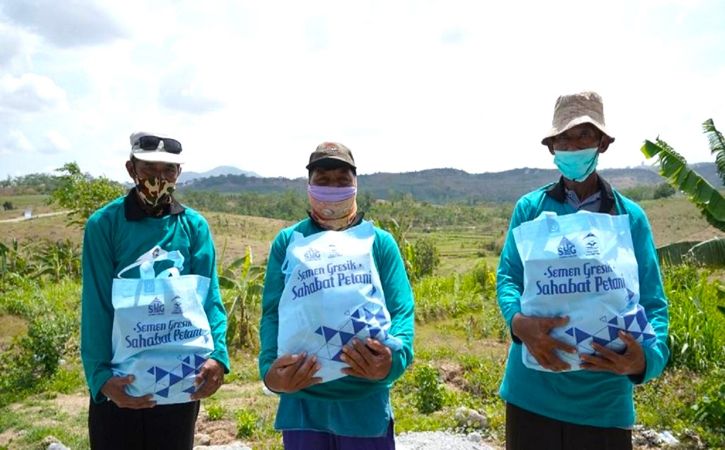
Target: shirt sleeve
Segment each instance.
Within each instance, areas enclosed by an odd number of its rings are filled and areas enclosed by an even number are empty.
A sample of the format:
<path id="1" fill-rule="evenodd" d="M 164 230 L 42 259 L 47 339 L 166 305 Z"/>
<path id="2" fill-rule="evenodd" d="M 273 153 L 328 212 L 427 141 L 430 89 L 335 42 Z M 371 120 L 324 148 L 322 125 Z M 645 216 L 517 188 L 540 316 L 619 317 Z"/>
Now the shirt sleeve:
<path id="1" fill-rule="evenodd" d="M 512 214 L 506 238 L 501 254 L 499 264 L 497 271 L 497 281 L 496 285 L 498 304 L 504 319 L 510 330 L 512 320 L 515 314 L 521 312 L 521 305 L 520 301 L 523 290 L 523 266 L 515 241 L 513 230 L 526 220 L 525 205 L 521 199 L 516 205 Z M 511 335 L 514 342 L 520 343 L 520 340 L 512 333 Z"/>
<path id="2" fill-rule="evenodd" d="M 277 357 L 277 345 L 279 317 L 278 308 L 281 296 L 284 289 L 284 276 L 282 269 L 287 247 L 284 235 L 280 232 L 272 243 L 268 258 L 262 298 L 262 311 L 259 330 L 260 340 L 260 350 L 258 361 L 260 376 L 263 381 L 272 363 Z"/>
<path id="3" fill-rule="evenodd" d="M 223 365 L 225 373 L 229 373 L 230 367 L 228 351 L 226 342 L 227 318 L 221 295 L 216 266 L 216 254 L 212 236 L 207 221 L 200 216 L 200 223 L 195 227 L 196 233 L 190 251 L 191 255 L 190 271 L 194 274 L 208 277 L 210 281 L 208 293 L 203 305 L 209 323 L 214 344 L 214 349 L 210 357 Z"/>
<path id="4" fill-rule="evenodd" d="M 112 327 L 114 314 L 111 297 L 113 274 L 112 242 L 110 226 L 106 217 L 96 213 L 90 217 L 85 226 L 82 255 L 82 275 L 81 338 L 80 351 L 85 375 L 92 399 L 98 403 L 106 398 L 100 391 L 102 387 L 113 375 L 111 368 L 112 352 Z"/>
<path id="5" fill-rule="evenodd" d="M 630 218 L 632 226 L 632 236 L 635 254 L 638 265 L 638 272 L 640 287 L 640 305 L 644 308 L 647 318 L 654 330 L 657 339 L 654 344 L 643 348 L 645 356 L 646 367 L 644 373 L 638 377 L 630 377 L 631 381 L 636 384 L 645 383 L 661 374 L 669 358 L 669 350 L 667 343 L 669 322 L 668 303 L 664 291 L 658 259 L 650 225 L 644 212 L 637 207 L 638 212 L 632 211 Z"/>
<path id="6" fill-rule="evenodd" d="M 414 301 L 412 289 L 396 242 L 389 233 L 379 230 L 376 234 L 376 241 L 374 245 L 374 255 L 384 294 L 387 308 L 391 317 L 391 325 L 389 333 L 402 341 L 401 349 L 392 352 L 392 364 L 389 375 L 380 382 L 390 385 L 402 375 L 408 366 L 412 363 L 414 356 L 413 344 L 414 338 Z"/>

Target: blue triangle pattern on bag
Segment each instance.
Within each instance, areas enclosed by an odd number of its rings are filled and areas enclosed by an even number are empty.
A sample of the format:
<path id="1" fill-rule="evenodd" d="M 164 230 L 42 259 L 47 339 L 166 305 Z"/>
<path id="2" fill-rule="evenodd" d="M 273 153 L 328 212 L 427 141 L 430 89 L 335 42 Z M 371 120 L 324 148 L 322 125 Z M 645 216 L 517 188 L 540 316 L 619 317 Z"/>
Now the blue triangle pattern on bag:
<path id="1" fill-rule="evenodd" d="M 181 366 L 182 372 L 182 376 L 185 377 L 189 375 L 190 374 L 195 372 L 195 370 L 193 367 L 183 364 Z"/>
<path id="2" fill-rule="evenodd" d="M 325 340 L 328 341 L 334 337 L 338 332 L 337 330 L 322 326 Z"/>
<path id="3" fill-rule="evenodd" d="M 641 331 L 645 331 L 648 323 L 644 310 L 642 309 L 638 311 L 636 315 L 636 319 Z"/>
<path id="4" fill-rule="evenodd" d="M 592 336 L 581 329 L 575 328 L 575 337 L 577 344 L 578 344 Z"/>
<path id="5" fill-rule="evenodd" d="M 613 340 L 617 339 L 618 335 L 620 329 L 617 327 L 609 326 L 608 328 L 610 341 L 611 340 Z"/>
<path id="6" fill-rule="evenodd" d="M 169 385 L 171 386 L 183 380 L 183 378 L 173 374 L 172 372 L 170 375 Z"/>
<path id="7" fill-rule="evenodd" d="M 198 370 L 206 361 L 206 358 L 195 354 L 194 357 L 195 362 L 195 366 Z"/>
<path id="8" fill-rule="evenodd" d="M 345 331 L 340 331 L 340 333 L 341 341 L 343 345 L 348 343 L 354 336 L 354 334 L 343 332 Z"/>
<path id="9" fill-rule="evenodd" d="M 166 389 L 161 390 L 155 393 L 158 395 L 162 397 L 167 398 L 169 394 L 169 388 L 164 388 Z"/>
<path id="10" fill-rule="evenodd" d="M 156 367 L 156 382 L 160 381 L 162 378 L 168 374 L 170 373 L 160 367 Z"/>

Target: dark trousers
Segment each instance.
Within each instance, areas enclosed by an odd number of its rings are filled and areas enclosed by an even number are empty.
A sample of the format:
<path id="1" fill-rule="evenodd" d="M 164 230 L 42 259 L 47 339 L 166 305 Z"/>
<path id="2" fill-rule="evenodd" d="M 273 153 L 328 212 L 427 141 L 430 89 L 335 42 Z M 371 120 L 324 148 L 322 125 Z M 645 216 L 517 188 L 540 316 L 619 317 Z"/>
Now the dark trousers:
<path id="1" fill-rule="evenodd" d="M 282 432 L 283 436 L 284 450 L 395 450 L 394 429 L 393 421 L 391 419 L 386 436 L 369 438 L 359 438 L 334 435 L 330 433 L 302 430 L 285 430 Z"/>
<path id="2" fill-rule="evenodd" d="M 506 450 L 513 450 L 632 450 L 631 430 L 619 428 L 607 428 L 573 424 L 552 419 L 527 411 L 507 402 L 506 409 Z"/>
<path id="3" fill-rule="evenodd" d="M 158 405 L 152 408 L 137 410 L 125 408 L 120 408 L 110 401 L 98 404 L 90 400 L 88 422 L 91 449 L 96 450 L 181 450 L 193 448 L 195 423 L 199 410 L 199 401 L 180 404 L 166 405 Z"/>

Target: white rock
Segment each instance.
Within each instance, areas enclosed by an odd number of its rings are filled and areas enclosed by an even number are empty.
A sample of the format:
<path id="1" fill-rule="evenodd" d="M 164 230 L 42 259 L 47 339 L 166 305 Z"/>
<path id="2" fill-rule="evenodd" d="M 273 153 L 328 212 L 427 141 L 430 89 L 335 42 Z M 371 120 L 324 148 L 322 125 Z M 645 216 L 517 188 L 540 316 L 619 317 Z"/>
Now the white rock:
<path id="1" fill-rule="evenodd" d="M 222 445 L 199 446 L 195 446 L 192 450 L 252 450 L 251 448 L 238 441 L 236 441 L 231 443 Z"/>

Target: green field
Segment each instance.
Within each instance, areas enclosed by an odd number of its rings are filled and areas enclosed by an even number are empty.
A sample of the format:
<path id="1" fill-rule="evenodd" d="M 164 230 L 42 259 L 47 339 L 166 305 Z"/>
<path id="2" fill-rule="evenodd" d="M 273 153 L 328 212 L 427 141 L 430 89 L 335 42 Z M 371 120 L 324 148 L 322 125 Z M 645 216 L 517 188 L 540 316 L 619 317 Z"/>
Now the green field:
<path id="1" fill-rule="evenodd" d="M 428 238 L 438 250 L 442 261 L 434 276 L 414 282 L 417 316 L 414 366 L 396 383 L 393 393 L 397 432 L 457 428 L 453 412 L 462 405 L 486 414 L 490 426 L 481 433 L 494 445 L 502 444 L 504 416 L 503 404 L 497 395 L 509 338 L 496 306 L 494 273 L 511 206 L 498 206 L 473 211 L 481 217 L 480 223 L 443 226 L 420 225 L 411 227 L 406 236 L 410 242 Z M 78 356 L 78 313 L 80 298 L 80 279 L 70 276 L 53 279 L 47 277 L 34 280 L 12 278 L 0 293 L 0 351 L 16 359 L 0 358 L 0 363 L 7 372 L 0 374 L 0 448 L 36 449 L 50 434 L 73 449 L 87 448 L 86 419 L 88 398 Z M 717 278 L 723 278 L 723 273 L 685 267 L 666 269 L 665 279 L 671 304 L 673 343 L 676 355 L 663 377 L 636 390 L 638 422 L 650 428 L 671 431 L 691 449 L 699 439 L 703 448 L 721 448 L 725 443 L 723 424 L 725 381 L 725 316 L 716 312 L 717 305 L 725 305 L 725 294 L 717 289 Z M 232 372 L 216 396 L 203 402 L 197 432 L 209 436 L 213 443 L 223 443 L 238 439 L 257 449 L 281 449 L 281 437 L 272 429 L 277 397 L 264 394 L 257 374 L 255 342 L 244 348 L 233 344 Z M 263 264 L 275 233 L 288 221 L 210 212 L 206 215 L 215 237 L 221 267 L 252 249 L 255 264 Z M 701 218 L 697 210 L 684 197 L 644 202 L 658 245 L 723 235 Z M 0 242 L 8 245 L 17 238 L 20 250 L 35 252 L 43 248 L 43 240 L 80 242 L 81 230 L 65 227 L 63 215 L 18 222 L 0 222 Z M 21 383 L 23 355 L 21 341 L 33 331 L 45 330 L 44 338 L 28 341 L 27 347 L 38 355 L 59 353 L 58 367 L 49 375 Z M 38 210 L 45 204 L 42 196 L 12 198 L 13 203 Z M 436 386 L 424 388 L 421 380 L 433 372 L 437 380 Z M 255 324 L 259 314 L 258 300 L 246 310 Z M 420 412 L 433 398 L 439 399 L 436 412 Z M 226 303 L 238 292 L 223 290 Z"/>

